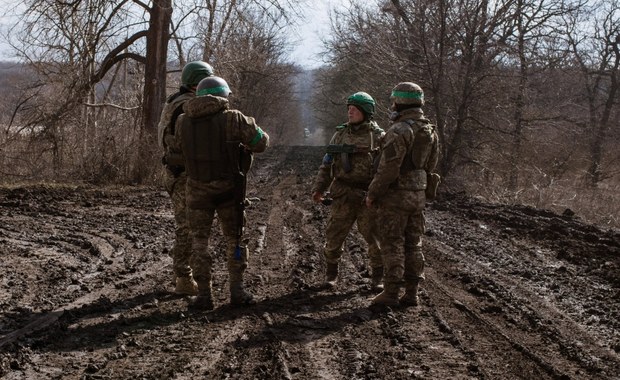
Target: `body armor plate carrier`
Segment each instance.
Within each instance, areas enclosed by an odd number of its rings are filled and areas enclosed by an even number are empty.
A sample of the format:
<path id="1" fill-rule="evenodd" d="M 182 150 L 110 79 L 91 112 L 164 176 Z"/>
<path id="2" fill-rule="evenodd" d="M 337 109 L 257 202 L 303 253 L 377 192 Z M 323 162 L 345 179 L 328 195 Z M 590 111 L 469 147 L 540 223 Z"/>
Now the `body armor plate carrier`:
<path id="1" fill-rule="evenodd" d="M 185 152 L 186 160 L 186 170 L 190 178 L 202 182 L 208 182 L 216 180 L 229 179 L 233 179 L 233 173 L 239 170 L 233 167 L 236 163 L 230 162 L 229 155 L 227 149 L 227 138 L 226 133 L 227 117 L 226 113 L 218 113 L 199 118 L 185 118 L 184 123 L 183 144 L 187 148 Z"/>

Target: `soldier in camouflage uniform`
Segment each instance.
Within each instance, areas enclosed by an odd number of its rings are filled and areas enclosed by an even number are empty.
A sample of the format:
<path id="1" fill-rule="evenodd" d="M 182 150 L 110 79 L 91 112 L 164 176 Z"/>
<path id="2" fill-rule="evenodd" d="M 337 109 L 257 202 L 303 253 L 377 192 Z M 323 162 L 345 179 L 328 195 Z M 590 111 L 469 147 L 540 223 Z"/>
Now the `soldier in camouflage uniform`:
<path id="1" fill-rule="evenodd" d="M 230 90 L 226 81 L 214 76 L 203 79 L 198 85 L 195 98 L 187 101 L 177 124 L 177 136 L 181 142 L 185 165 L 188 174 L 186 196 L 192 246 L 191 266 L 194 271 L 194 277 L 198 285 L 198 295 L 191 305 L 195 309 L 210 310 L 214 307 L 212 293 L 212 268 L 213 260 L 208 247 L 213 220 L 216 213 L 218 217 L 226 243 L 227 268 L 229 273 L 230 301 L 232 305 L 247 305 L 255 303 L 254 296 L 243 288 L 243 274 L 248 264 L 248 255 L 247 248 L 241 245 L 241 234 L 245 219 L 242 206 L 245 200 L 245 176 L 250 168 L 253 153 L 263 152 L 268 147 L 269 137 L 256 123 L 254 119 L 230 108 L 228 98 Z"/>
<path id="2" fill-rule="evenodd" d="M 164 150 L 164 156 L 162 160 L 166 170 L 164 181 L 164 185 L 171 198 L 176 225 L 175 233 L 176 237 L 172 253 L 175 288 L 175 294 L 197 295 L 197 286 L 192 277 L 192 273 L 189 263 L 191 253 L 189 235 L 189 228 L 186 215 L 185 193 L 186 177 L 185 168 L 179 142 L 175 140 L 175 125 L 178 117 L 182 112 L 182 106 L 186 101 L 195 97 L 196 86 L 203 78 L 213 75 L 213 68 L 208 64 L 201 61 L 194 61 L 185 65 L 182 71 L 181 80 L 182 84 L 179 91 L 170 96 L 165 103 L 158 126 L 158 143 Z"/>
<path id="3" fill-rule="evenodd" d="M 375 100 L 366 92 L 358 92 L 347 98 L 348 114 L 348 122 L 337 127 L 320 167 L 314 184 L 312 197 L 314 202 L 320 203 L 329 188 L 333 201 L 326 231 L 326 244 L 324 253 L 327 265 L 325 283 L 329 287 L 334 287 L 338 274 L 338 264 L 343 252 L 343 244 L 355 221 L 368 246 L 369 260 L 373 290 L 381 290 L 383 266 L 378 240 L 375 210 L 363 207 L 364 197 L 373 175 L 374 159 L 384 132 L 372 119 L 375 109 Z"/>
<path id="4" fill-rule="evenodd" d="M 385 267 L 384 290 L 372 300 L 372 305 L 395 306 L 399 304 L 405 306 L 418 304 L 418 284 L 424 277 L 424 257 L 422 251 L 422 237 L 425 226 L 424 210 L 426 198 L 427 178 L 438 178 L 438 175 L 432 173 L 438 161 L 438 136 L 433 125 L 425 118 L 421 108 L 424 103 L 424 95 L 422 89 L 416 84 L 409 82 L 403 82 L 396 85 L 391 94 L 393 112 L 390 118 L 394 122 L 387 131 L 384 140 L 378 169 L 369 187 L 366 204 L 370 208 L 377 207 L 383 257 Z M 404 283 L 405 294 L 399 299 L 400 289 Z M 436 189 L 430 189 L 429 194 Z"/>

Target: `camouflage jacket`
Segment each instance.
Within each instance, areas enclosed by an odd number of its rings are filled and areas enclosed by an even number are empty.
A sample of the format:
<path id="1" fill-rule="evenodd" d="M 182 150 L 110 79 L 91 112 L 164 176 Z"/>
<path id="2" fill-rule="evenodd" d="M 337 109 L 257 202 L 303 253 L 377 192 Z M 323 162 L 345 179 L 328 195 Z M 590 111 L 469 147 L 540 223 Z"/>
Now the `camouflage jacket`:
<path id="1" fill-rule="evenodd" d="M 385 196 L 390 190 L 413 191 L 422 191 L 426 188 L 427 174 L 435 169 L 438 159 L 438 136 L 434 126 L 424 116 L 420 109 L 411 109 L 402 112 L 394 121 L 386 133 L 382 147 L 381 156 L 377 170 L 372 182 L 369 187 L 368 196 L 374 200 L 378 200 Z"/>
<path id="2" fill-rule="evenodd" d="M 164 149 L 164 163 L 168 165 L 182 166 L 182 158 L 180 144 L 176 139 L 175 134 L 175 125 L 170 125 L 174 114 L 177 118 L 183 111 L 178 107 L 182 107 L 185 102 L 195 97 L 194 92 L 183 90 L 168 97 L 161 114 L 158 126 L 158 145 Z"/>
<path id="3" fill-rule="evenodd" d="M 378 152 L 384 132 L 373 120 L 356 125 L 344 124 L 337 127 L 335 133 L 331 139 L 321 165 L 316 176 L 312 191 L 322 193 L 330 189 L 333 197 L 337 197 L 348 188 L 366 190 L 373 177 L 374 169 L 374 160 Z M 338 148 L 344 145 L 355 146 L 354 153 L 338 152 Z"/>
<path id="4" fill-rule="evenodd" d="M 243 115 L 240 111 L 229 108 L 229 103 L 226 98 L 209 95 L 195 97 L 183 105 L 184 113 L 178 118 L 176 126 L 176 141 L 180 142 L 182 152 L 184 148 L 184 142 L 185 118 L 197 119 L 220 113 L 225 115 L 227 124 L 225 130 L 227 141 L 239 141 L 247 151 L 255 153 L 263 152 L 269 146 L 269 136 L 258 126 L 253 118 Z M 190 176 L 187 183 L 188 201 L 201 195 L 218 194 L 228 191 L 234 187 L 233 181 L 228 179 L 217 180 L 206 182 L 202 182 Z M 183 156 L 185 161 L 187 166 L 187 158 Z M 203 126 L 208 129 L 209 124 Z"/>

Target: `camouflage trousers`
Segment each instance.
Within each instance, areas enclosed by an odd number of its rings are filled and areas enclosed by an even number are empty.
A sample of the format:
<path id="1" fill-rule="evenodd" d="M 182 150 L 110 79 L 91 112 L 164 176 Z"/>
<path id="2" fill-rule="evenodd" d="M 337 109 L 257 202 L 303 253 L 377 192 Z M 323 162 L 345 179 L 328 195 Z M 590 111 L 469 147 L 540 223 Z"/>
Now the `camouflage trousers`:
<path id="1" fill-rule="evenodd" d="M 191 255 L 191 245 L 189 233 L 189 226 L 187 218 L 186 200 L 186 176 L 184 172 L 177 178 L 167 169 L 164 185 L 171 198 L 176 226 L 175 229 L 175 242 L 170 254 L 173 260 L 173 269 L 176 276 L 181 277 L 189 276 L 192 272 L 189 264 L 189 260 Z"/>
<path id="2" fill-rule="evenodd" d="M 422 237 L 425 226 L 424 216 L 421 210 L 417 211 L 409 211 L 399 208 L 380 206 L 378 210 L 378 220 L 381 235 L 380 239 L 384 264 L 384 282 L 401 285 L 405 283 L 417 282 L 424 279 L 425 260 L 422 250 Z"/>
<path id="3" fill-rule="evenodd" d="M 190 260 L 191 266 L 194 271 L 194 277 L 198 283 L 199 288 L 203 285 L 211 282 L 212 275 L 213 257 L 209 249 L 209 240 L 213 223 L 216 213 L 226 242 L 226 249 L 227 265 L 230 283 L 242 282 L 243 273 L 248 265 L 248 252 L 247 247 L 241 246 L 239 250 L 236 249 L 237 245 L 236 233 L 237 229 L 236 220 L 236 211 L 234 206 L 231 202 L 214 208 L 198 209 L 189 208 L 188 213 L 192 242 L 192 255 Z"/>
<path id="4" fill-rule="evenodd" d="M 343 244 L 351 229 L 354 223 L 357 223 L 357 228 L 367 243 L 368 249 L 369 264 L 371 268 L 377 268 L 383 266 L 377 226 L 376 222 L 377 218 L 376 210 L 368 208 L 363 204 L 364 199 L 362 192 L 354 192 L 352 191 L 342 196 L 334 199 L 331 208 L 330 216 L 327 223 L 326 232 L 325 258 L 327 263 L 334 264 L 338 263 L 343 253 Z"/>

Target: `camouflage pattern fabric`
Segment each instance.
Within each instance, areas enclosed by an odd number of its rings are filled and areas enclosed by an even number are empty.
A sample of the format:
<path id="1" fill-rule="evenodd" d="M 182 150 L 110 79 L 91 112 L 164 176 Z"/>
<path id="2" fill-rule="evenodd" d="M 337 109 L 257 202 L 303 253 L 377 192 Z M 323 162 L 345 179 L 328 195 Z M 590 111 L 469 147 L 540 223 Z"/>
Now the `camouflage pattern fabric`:
<path id="1" fill-rule="evenodd" d="M 188 214 L 189 224 L 191 232 L 192 250 L 193 254 L 190 260 L 190 264 L 194 271 L 194 277 L 198 284 L 210 282 L 212 274 L 213 258 L 209 248 L 209 239 L 211 234 L 211 230 L 216 213 L 224 236 L 226 240 L 226 250 L 227 266 L 230 278 L 230 283 L 237 282 L 241 282 L 243 273 L 248 265 L 248 252 L 246 247 L 242 247 L 240 256 L 236 257 L 235 253 L 236 245 L 236 230 L 235 207 L 230 201 L 228 204 L 206 209 L 189 209 Z"/>
<path id="2" fill-rule="evenodd" d="M 194 92 L 175 93 L 169 97 L 162 111 L 158 125 L 158 144 L 165 150 L 171 149 L 176 152 L 180 152 L 180 147 L 175 137 L 171 127 L 170 122 L 174 112 L 178 106 L 195 97 Z"/>
<path id="3" fill-rule="evenodd" d="M 173 268 L 174 272 L 177 277 L 188 277 L 192 272 L 189 263 L 189 259 L 191 255 L 191 247 L 189 233 L 189 226 L 187 220 L 187 213 L 185 197 L 186 177 L 184 173 L 174 173 L 168 168 L 166 168 L 163 184 L 171 199 L 176 227 L 175 228 L 175 240 L 170 255 L 173 261 Z M 179 144 L 172 133 L 170 126 L 171 119 L 175 110 L 186 101 L 195 97 L 192 92 L 173 94 L 164 105 L 158 126 L 158 140 L 159 144 L 164 150 L 164 155 L 179 154 L 180 150 Z"/>
<path id="4" fill-rule="evenodd" d="M 425 227 L 424 216 L 422 212 L 424 205 L 424 191 L 411 192 L 403 191 L 394 191 L 381 200 L 377 211 L 380 236 L 380 242 L 383 254 L 384 270 L 384 282 L 402 285 L 403 281 L 424 279 L 424 257 L 422 251 L 422 237 Z M 409 206 L 405 208 L 399 207 L 399 200 Z M 417 207 L 413 206 L 417 203 Z"/>
<path id="5" fill-rule="evenodd" d="M 363 203 L 365 195 L 363 190 L 355 189 L 348 189 L 345 195 L 335 198 L 331 206 L 331 210 L 326 229 L 326 242 L 324 255 L 327 263 L 336 264 L 339 260 L 343 253 L 343 244 L 353 225 L 357 221 L 357 227 L 359 231 L 368 245 L 369 264 L 371 268 L 377 268 L 383 266 L 377 226 L 377 214 L 376 210 L 365 207 Z"/>
<path id="6" fill-rule="evenodd" d="M 312 191 L 323 193 L 329 189 L 331 196 L 334 200 L 331 206 L 331 211 L 326 230 L 326 244 L 324 253 L 327 263 L 334 264 L 338 262 L 343 252 L 343 244 L 354 223 L 357 222 L 357 226 L 368 245 L 369 265 L 374 269 L 382 266 L 381 250 L 379 245 L 376 221 L 376 211 L 366 208 L 363 203 L 366 189 L 372 178 L 374 170 L 374 158 L 384 132 L 373 120 L 356 125 L 344 124 L 338 127 L 330 142 L 335 145 L 347 144 L 357 146 L 361 152 L 350 153 L 348 157 L 351 166 L 349 172 L 343 168 L 343 155 L 336 153 L 326 154 L 317 174 Z"/>
<path id="7" fill-rule="evenodd" d="M 366 151 L 357 153 L 349 154 L 349 160 L 351 165 L 351 169 L 348 173 L 343 166 L 343 158 L 341 154 L 326 154 L 317 174 L 312 191 L 324 192 L 328 190 L 334 180 L 339 180 L 343 183 L 356 184 L 362 184 L 365 190 L 372 179 L 374 172 L 374 152 L 379 148 L 384 131 L 373 121 L 369 121 L 358 125 L 350 125 L 346 123 L 337 127 L 335 133 L 332 137 L 329 144 L 334 145 L 348 144 L 355 145 L 360 148 L 366 148 Z M 334 193 L 334 189 L 330 189 L 333 198 L 339 195 Z"/>
<path id="8" fill-rule="evenodd" d="M 426 121 L 420 108 L 413 108 L 402 112 L 387 131 L 384 140 L 379 165 L 368 192 L 368 196 L 378 208 L 378 223 L 380 227 L 380 240 L 385 268 L 384 283 L 400 286 L 405 282 L 415 282 L 424 278 L 424 256 L 422 250 L 422 238 L 425 228 L 425 220 L 423 212 L 426 200 L 425 196 L 426 176 L 420 176 L 418 171 L 431 172 L 437 164 L 438 138 L 433 129 L 432 138 L 428 140 L 429 147 L 424 148 L 426 154 L 421 160 L 423 168 L 413 168 L 412 157 L 419 157 L 419 152 L 411 152 L 414 148 L 414 131 L 408 120 Z M 409 170 L 402 170 L 407 164 L 411 165 Z"/>
<path id="9" fill-rule="evenodd" d="M 248 252 L 246 247 L 242 247 L 240 257 L 235 257 L 235 250 L 237 242 L 236 234 L 235 207 L 232 199 L 220 196 L 234 191 L 234 181 L 226 179 L 222 179 L 205 182 L 192 178 L 187 179 L 186 198 L 191 239 L 192 243 L 192 254 L 190 262 L 194 272 L 194 277 L 200 289 L 210 285 L 213 260 L 208 247 L 213 221 L 216 215 L 220 223 L 226 242 L 227 263 L 231 282 L 241 282 L 243 272 L 248 264 Z M 226 98 L 209 95 L 204 95 L 195 98 L 185 103 L 184 108 L 185 113 L 178 118 L 176 131 L 177 140 L 183 142 L 184 124 L 183 118 L 189 117 L 198 119 L 218 113 L 225 113 L 227 124 L 225 129 L 227 141 L 239 141 L 249 151 L 256 153 L 263 152 L 269 145 L 269 136 L 255 122 L 253 118 L 245 116 L 239 111 L 229 109 L 229 104 Z"/>
<path id="10" fill-rule="evenodd" d="M 189 226 L 187 217 L 186 200 L 185 196 L 186 180 L 187 176 L 183 173 L 177 177 L 167 169 L 164 181 L 165 188 L 171 198 L 176 226 L 175 229 L 175 240 L 174 245 L 171 251 L 171 256 L 173 260 L 173 268 L 174 272 L 177 277 L 186 277 L 191 275 L 192 271 L 190 267 L 189 260 L 191 253 L 191 242 L 189 234 Z"/>
<path id="11" fill-rule="evenodd" d="M 209 95 L 204 95 L 188 101 L 184 106 L 185 113 L 180 116 L 177 122 L 177 141 L 182 141 L 183 125 L 183 119 L 187 117 L 198 118 L 221 112 L 227 115 L 228 124 L 226 128 L 226 141 L 238 140 L 250 151 L 254 153 L 261 153 L 267 148 L 269 141 L 269 136 L 256 124 L 254 119 L 243 115 L 240 111 L 229 109 L 229 104 L 226 98 Z M 217 197 L 234 189 L 234 184 L 232 180 L 216 180 L 208 182 L 202 182 L 188 177 L 186 200 L 188 207 L 198 208 L 199 207 L 214 208 L 215 204 L 209 200 Z"/>

